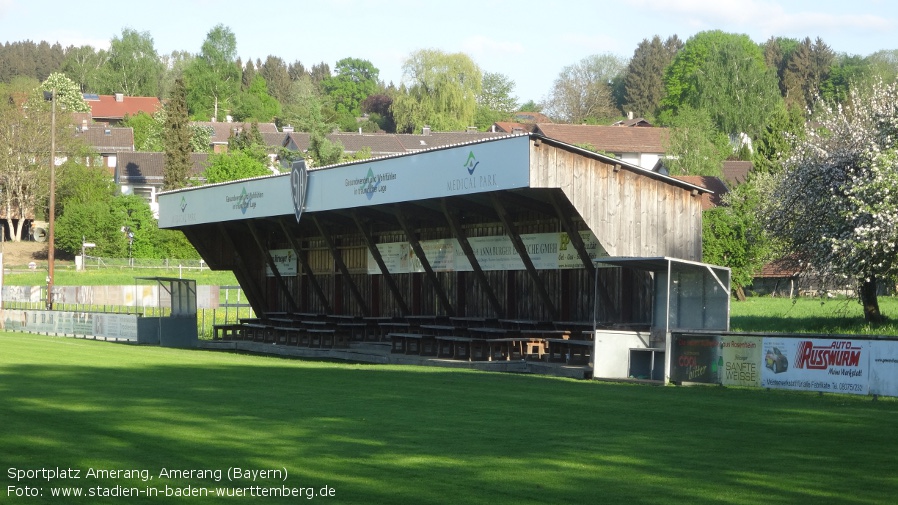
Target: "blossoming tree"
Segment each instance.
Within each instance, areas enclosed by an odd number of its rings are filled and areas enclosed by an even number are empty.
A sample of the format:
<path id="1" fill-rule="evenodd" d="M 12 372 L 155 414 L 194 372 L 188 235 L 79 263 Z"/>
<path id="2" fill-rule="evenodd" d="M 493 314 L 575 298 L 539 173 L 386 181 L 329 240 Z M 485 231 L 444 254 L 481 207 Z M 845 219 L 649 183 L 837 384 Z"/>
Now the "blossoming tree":
<path id="1" fill-rule="evenodd" d="M 822 105 L 814 121 L 808 124 L 806 138 L 796 142 L 792 155 L 785 160 L 782 171 L 773 176 L 766 215 L 766 227 L 784 246 L 784 251 L 795 255 L 811 266 L 816 273 L 850 280 L 854 283 L 868 322 L 882 321 L 877 298 L 877 282 L 898 278 L 898 86 L 879 83 L 866 90 L 852 90 L 847 106 Z"/>

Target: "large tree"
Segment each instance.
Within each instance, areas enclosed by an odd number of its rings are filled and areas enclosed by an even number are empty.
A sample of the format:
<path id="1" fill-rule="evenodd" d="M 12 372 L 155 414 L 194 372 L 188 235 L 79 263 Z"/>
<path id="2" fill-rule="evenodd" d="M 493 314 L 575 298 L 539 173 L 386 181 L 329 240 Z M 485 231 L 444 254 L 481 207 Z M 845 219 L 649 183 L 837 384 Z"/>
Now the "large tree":
<path id="1" fill-rule="evenodd" d="M 448 53 L 433 49 L 425 49 L 414 52 L 403 63 L 403 84 L 393 100 L 392 108 L 398 131 L 407 132 L 421 131 L 422 127 L 429 126 L 436 131 L 455 131 L 462 130 L 473 124 L 477 97 L 481 90 L 482 82 L 482 72 L 470 57 L 462 53 Z"/>
<path id="2" fill-rule="evenodd" d="M 66 49 L 66 55 L 61 69 L 65 74 L 77 84 L 82 92 L 90 92 L 97 93 L 99 76 L 108 56 L 106 51 L 102 50 L 97 50 L 92 46 L 87 45 L 78 47 L 70 47 Z"/>
<path id="3" fill-rule="evenodd" d="M 7 85 L 0 83 L 0 205 L 13 241 L 21 241 L 23 228 L 28 219 L 47 218 L 48 184 L 50 171 L 53 103 L 46 101 L 42 90 L 31 78 L 20 78 Z M 88 154 L 74 136 L 69 100 L 64 99 L 68 93 L 64 92 L 57 97 L 55 116 L 55 162 L 66 158 L 83 159 Z M 65 77 L 60 75 L 55 80 L 60 89 L 64 88 Z M 76 85 L 68 81 L 69 85 L 77 89 Z"/>
<path id="4" fill-rule="evenodd" d="M 665 71 L 684 44 L 675 34 L 664 41 L 656 34 L 651 41 L 644 39 L 637 47 L 626 69 L 624 80 L 625 108 L 637 116 L 651 118 L 656 115 L 665 91 L 663 79 Z"/>
<path id="5" fill-rule="evenodd" d="M 722 175 L 722 164 L 732 152 L 727 136 L 718 131 L 709 112 L 704 109 L 695 109 L 689 106 L 684 106 L 679 109 L 679 114 L 673 119 L 664 142 L 667 158 L 664 163 L 673 175 L 697 175 L 718 177 Z"/>
<path id="6" fill-rule="evenodd" d="M 128 28 L 124 28 L 120 36 L 113 37 L 106 55 L 105 63 L 101 69 L 97 92 L 110 94 L 115 93 L 123 93 L 128 96 L 160 96 L 159 91 L 160 78 L 163 70 L 162 63 L 155 49 L 153 39 L 149 32 L 141 32 Z"/>
<path id="7" fill-rule="evenodd" d="M 783 172 L 774 177 L 774 185 L 766 199 L 770 207 L 767 214 L 767 229 L 785 245 L 784 251 L 806 262 L 821 276 L 847 280 L 856 286 L 867 322 L 882 321 L 877 296 L 878 281 L 894 282 L 898 274 L 898 187 L 898 99 L 898 88 L 894 85 L 877 84 L 867 91 L 852 90 L 849 100 L 850 107 L 823 103 L 813 123 L 809 123 L 805 139 L 797 142 L 792 155 L 786 160 Z"/>
<path id="8" fill-rule="evenodd" d="M 361 114 L 360 103 L 377 90 L 379 71 L 370 61 L 354 58 L 345 58 L 335 63 L 335 75 L 325 79 L 321 82 L 322 90 L 330 97 L 337 114 L 347 114 L 355 117 Z"/>
<path id="9" fill-rule="evenodd" d="M 587 56 L 576 64 L 564 67 L 554 82 L 545 106 L 545 112 L 551 117 L 567 123 L 578 124 L 585 121 L 599 122 L 620 116 L 620 111 L 614 107 L 612 83 L 622 75 L 628 62 L 610 53 Z"/>
<path id="10" fill-rule="evenodd" d="M 484 130 L 497 121 L 508 121 L 516 110 L 518 106 L 517 99 L 514 94 L 515 82 L 504 74 L 491 72 L 483 73 L 482 88 L 476 99 L 477 106 L 475 114 L 475 126 Z"/>
<path id="11" fill-rule="evenodd" d="M 809 110 L 813 108 L 820 90 L 820 85 L 829 77 L 831 65 L 835 59 L 835 54 L 819 37 L 813 43 L 810 38 L 805 38 L 791 54 L 787 60 L 782 76 L 783 95 L 788 106 L 797 106 L 805 110 Z"/>
<path id="12" fill-rule="evenodd" d="M 176 79 L 170 98 L 165 107 L 165 127 L 163 133 L 163 141 L 165 152 L 165 168 L 163 176 L 163 189 L 167 190 L 183 188 L 188 185 L 191 165 L 191 133 L 187 111 L 186 89 L 182 80 Z"/>
<path id="13" fill-rule="evenodd" d="M 683 105 L 708 111 L 720 131 L 732 136 L 744 133 L 754 138 L 761 132 L 768 118 L 781 104 L 775 72 L 767 67 L 761 48 L 746 35 L 731 34 L 720 31 L 708 31 L 697 34 L 689 39 L 668 68 L 665 77 L 667 94 L 662 103 L 664 109 L 663 120 L 668 123 Z"/>
<path id="14" fill-rule="evenodd" d="M 237 63 L 237 46 L 235 34 L 224 25 L 218 24 L 208 33 L 198 56 L 192 60 L 185 70 L 184 76 L 188 91 L 187 99 L 190 112 L 193 117 L 220 120 L 221 112 L 229 110 L 231 102 L 238 92 L 241 78 L 241 70 Z"/>

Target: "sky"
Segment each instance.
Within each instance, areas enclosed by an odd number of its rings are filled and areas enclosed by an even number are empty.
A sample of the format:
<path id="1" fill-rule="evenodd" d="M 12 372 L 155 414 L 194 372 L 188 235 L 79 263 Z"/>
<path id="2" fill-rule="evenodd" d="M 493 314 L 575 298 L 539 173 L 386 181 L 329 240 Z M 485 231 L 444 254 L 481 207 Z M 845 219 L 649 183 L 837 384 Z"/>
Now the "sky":
<path id="1" fill-rule="evenodd" d="M 700 31 L 713 30 L 746 34 L 759 44 L 774 36 L 803 39 L 820 37 L 836 52 L 865 56 L 882 49 L 898 49 L 898 2 L 887 0 L 666 0 L 538 0 L 462 0 L 440 1 L 293 0 L 285 2 L 255 2 L 223 0 L 146 0 L 142 1 L 0 0 L 0 43 L 30 40 L 105 48 L 125 27 L 150 34 L 160 55 L 182 50 L 197 54 L 208 32 L 220 23 L 235 33 L 239 57 L 265 60 L 268 55 L 280 56 L 287 64 L 300 60 L 307 68 L 324 61 L 333 69 L 337 61 L 349 57 L 369 60 L 380 72 L 380 80 L 398 85 L 402 79 L 402 61 L 415 51 L 426 48 L 469 55 L 483 71 L 501 73 L 515 82 L 515 93 L 521 102 L 545 100 L 562 69 L 595 54 L 612 53 L 628 59 L 641 41 L 658 35 L 663 39 L 675 34 L 684 41 Z"/>

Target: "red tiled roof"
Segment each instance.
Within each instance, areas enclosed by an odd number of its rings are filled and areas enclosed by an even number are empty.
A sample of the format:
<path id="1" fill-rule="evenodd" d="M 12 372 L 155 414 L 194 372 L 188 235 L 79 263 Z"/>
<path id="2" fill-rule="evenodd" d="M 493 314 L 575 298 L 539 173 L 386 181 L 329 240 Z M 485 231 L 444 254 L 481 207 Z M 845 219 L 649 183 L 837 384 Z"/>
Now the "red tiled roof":
<path id="1" fill-rule="evenodd" d="M 706 189 L 714 193 L 702 193 L 702 209 L 707 210 L 720 205 L 722 196 L 729 191 L 726 185 L 719 177 L 703 176 L 674 176 L 674 178 Z"/>
<path id="2" fill-rule="evenodd" d="M 550 123 L 551 119 L 543 114 L 538 112 L 530 112 L 520 111 L 513 114 L 513 119 L 519 122 L 524 123 Z"/>
<path id="3" fill-rule="evenodd" d="M 495 122 L 494 125 L 497 132 L 516 133 L 514 129 L 519 129 L 523 132 L 527 132 L 528 133 L 533 132 L 536 127 L 535 124 L 522 123 L 514 122 Z"/>
<path id="4" fill-rule="evenodd" d="M 722 169 L 723 177 L 731 187 L 745 182 L 750 171 L 752 170 L 753 166 L 752 162 L 748 161 L 724 161 Z"/>
<path id="5" fill-rule="evenodd" d="M 667 136 L 667 128 L 647 127 L 629 128 L 613 126 L 597 125 L 575 125 L 567 124 L 539 123 L 535 132 L 554 139 L 573 145 L 589 144 L 599 150 L 616 154 L 623 153 L 664 153 L 664 142 Z"/>
<path id="6" fill-rule="evenodd" d="M 86 100 L 86 102 L 91 108 L 91 114 L 94 119 L 99 121 L 108 120 L 119 120 L 123 119 L 125 115 L 134 115 L 140 112 L 144 112 L 151 115 L 161 106 L 160 100 L 156 97 L 134 97 L 126 96 L 122 97 L 122 101 L 116 101 L 116 95 L 99 95 L 99 100 Z"/>
<path id="7" fill-rule="evenodd" d="M 248 131 L 251 127 L 253 123 L 227 122 L 203 122 L 197 121 L 191 123 L 195 125 L 211 127 L 213 131 L 210 142 L 214 144 L 226 144 L 232 133 L 245 130 Z M 258 123 L 259 132 L 263 134 L 272 133 L 278 133 L 277 126 L 273 123 Z"/>
<path id="8" fill-rule="evenodd" d="M 754 277 L 767 278 L 788 278 L 798 276 L 801 272 L 801 265 L 797 258 L 793 256 L 779 259 L 764 265 L 759 273 Z"/>

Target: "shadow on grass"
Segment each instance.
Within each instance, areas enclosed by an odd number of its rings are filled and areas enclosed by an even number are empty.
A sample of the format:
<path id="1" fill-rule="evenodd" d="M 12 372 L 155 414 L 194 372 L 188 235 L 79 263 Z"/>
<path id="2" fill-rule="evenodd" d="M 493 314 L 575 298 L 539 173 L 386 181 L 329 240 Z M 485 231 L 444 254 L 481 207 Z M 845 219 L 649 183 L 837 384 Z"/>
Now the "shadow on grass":
<path id="1" fill-rule="evenodd" d="M 0 457 L 5 468 L 148 469 L 155 479 L 83 479 L 79 482 L 29 480 L 30 485 L 133 486 L 257 486 L 332 487 L 336 503 L 571 503 L 600 501 L 604 503 L 753 503 L 886 502 L 898 491 L 895 475 L 884 470 L 898 466 L 895 437 L 883 427 L 895 422 L 898 402 L 719 388 L 664 388 L 584 382 L 538 377 L 415 367 L 334 364 L 125 346 L 79 341 L 74 358 L 58 358 L 43 350 L 46 365 L 37 357 L 0 359 Z M 289 479 L 234 482 L 159 478 L 160 469 L 229 469 L 287 469 Z M 165 498 L 143 498 L 128 503 L 163 503 Z M 104 503 L 96 498 L 66 503 Z M 12 353 L 28 353 L 28 347 L 16 346 Z M 202 503 L 239 502 L 205 498 Z M 42 503 L 60 503 L 44 495 Z M 0 334 L 0 352 L 7 350 Z"/>

